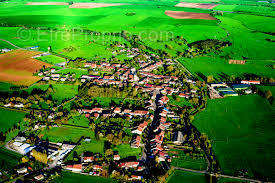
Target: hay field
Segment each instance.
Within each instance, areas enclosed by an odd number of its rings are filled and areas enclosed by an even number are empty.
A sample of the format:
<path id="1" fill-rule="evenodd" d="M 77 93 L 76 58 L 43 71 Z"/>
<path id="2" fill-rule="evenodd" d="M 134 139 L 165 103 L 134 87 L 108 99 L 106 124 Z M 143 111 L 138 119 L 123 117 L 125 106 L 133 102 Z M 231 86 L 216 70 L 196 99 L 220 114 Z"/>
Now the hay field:
<path id="1" fill-rule="evenodd" d="M 0 81 L 2 81 L 9 82 L 14 84 L 29 85 L 39 80 L 41 78 L 32 75 L 36 72 L 44 66 L 47 67 L 51 67 L 51 65 L 37 60 L 32 58 L 34 56 L 40 53 L 35 51 L 19 50 L 15 50 L 7 53 L 3 54 L 0 55 Z"/>
<path id="2" fill-rule="evenodd" d="M 69 5 L 69 3 L 61 2 L 30 2 L 25 5 Z"/>
<path id="3" fill-rule="evenodd" d="M 246 169 L 255 176 L 266 176 L 274 179 L 274 175 L 272 176 L 273 165 L 271 160 L 274 158 L 274 147 L 271 139 L 274 139 L 274 125 L 272 125 L 273 118 L 272 114 L 273 107 L 262 97 L 254 95 L 231 97 L 220 99 L 210 100 L 205 110 L 195 117 L 193 124 L 203 133 L 206 133 L 213 142 L 212 144 L 214 152 L 220 164 L 221 168 L 224 173 L 233 175 L 235 172 L 241 169 Z"/>
<path id="4" fill-rule="evenodd" d="M 126 5 L 128 4 L 120 3 L 75 3 L 71 5 L 70 4 L 69 8 L 97 8 L 104 7 L 117 6 Z"/>
<path id="5" fill-rule="evenodd" d="M 212 9 L 217 6 L 219 5 L 217 4 L 201 3 L 195 3 L 181 2 L 182 3 L 178 3 L 178 4 L 174 6 L 176 7 L 180 7 L 191 8 L 195 8 L 208 9 Z"/>
<path id="6" fill-rule="evenodd" d="M 195 13 L 191 12 L 177 11 L 165 11 L 165 14 L 170 17 L 177 19 L 198 19 L 211 20 L 215 20 L 217 19 L 213 17 L 206 13 Z"/>

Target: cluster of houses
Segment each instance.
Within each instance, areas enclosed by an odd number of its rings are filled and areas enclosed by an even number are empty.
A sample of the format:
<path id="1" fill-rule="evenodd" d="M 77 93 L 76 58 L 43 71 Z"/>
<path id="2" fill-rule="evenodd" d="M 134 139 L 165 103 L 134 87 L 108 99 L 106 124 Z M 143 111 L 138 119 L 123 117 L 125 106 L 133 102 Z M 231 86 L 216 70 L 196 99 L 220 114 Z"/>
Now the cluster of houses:
<path id="1" fill-rule="evenodd" d="M 61 166 L 65 169 L 73 172 L 78 173 L 86 174 L 94 176 L 103 176 L 104 172 L 104 171 L 108 170 L 109 165 L 106 161 L 101 154 L 87 151 L 81 154 L 81 161 L 64 164 Z M 129 176 L 128 181 L 135 180 L 141 180 L 143 176 L 137 175 L 146 168 L 140 162 L 136 160 L 121 159 L 119 154 L 117 153 L 119 152 L 114 152 L 114 154 L 110 156 L 115 166 L 112 167 L 112 174 L 115 174 L 115 172 L 123 172 L 123 170 L 130 170 L 133 174 Z"/>
<path id="2" fill-rule="evenodd" d="M 63 160 L 67 154 L 73 150 L 76 145 L 67 143 L 57 143 L 41 141 L 37 142 L 34 142 L 26 136 L 17 136 L 6 145 L 9 149 L 14 151 L 23 155 L 25 155 L 36 160 L 44 163 L 49 165 L 53 167 L 57 165 L 61 165 Z"/>
<path id="3" fill-rule="evenodd" d="M 42 80 L 45 81 L 53 80 L 54 81 L 60 81 L 62 82 L 67 81 L 71 82 L 75 81 L 75 74 L 64 74 L 56 73 L 56 69 L 54 68 L 49 68 L 51 69 L 46 69 L 38 73 L 38 76 L 43 76 Z"/>
<path id="4" fill-rule="evenodd" d="M 208 87 L 210 94 L 210 98 L 221 98 L 231 96 L 238 96 L 240 93 L 245 94 L 252 94 L 251 85 L 259 85 L 260 83 L 260 81 L 248 80 L 243 80 L 239 83 L 233 84 L 222 83 L 224 82 L 216 83 L 212 83 L 208 85 Z"/>

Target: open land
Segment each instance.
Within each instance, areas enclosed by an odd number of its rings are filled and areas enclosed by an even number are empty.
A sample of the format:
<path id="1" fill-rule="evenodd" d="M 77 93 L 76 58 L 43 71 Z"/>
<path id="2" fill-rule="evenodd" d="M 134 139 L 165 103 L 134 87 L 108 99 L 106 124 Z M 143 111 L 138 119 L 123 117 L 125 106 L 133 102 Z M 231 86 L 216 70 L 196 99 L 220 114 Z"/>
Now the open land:
<path id="1" fill-rule="evenodd" d="M 219 182 L 250 181 L 264 180 L 269 181 L 275 180 L 272 174 L 272 142 L 274 138 L 272 124 L 274 85 L 274 4 L 252 0 L 186 0 L 180 3 L 167 0 L 154 1 L 122 0 L 98 1 L 89 2 L 85 0 L 72 2 L 48 2 L 44 0 L 33 0 L 28 3 L 19 1 L 0 3 L 0 50 L 12 49 L 0 54 L 0 75 L 1 107 L 1 131 L 7 131 L 5 140 L 0 136 L 3 143 L 11 140 L 15 137 L 25 136 L 27 144 L 36 145 L 37 150 L 48 148 L 46 144 L 37 143 L 36 139 L 49 140 L 52 145 L 62 144 L 66 146 L 76 145 L 67 158 L 56 160 L 45 165 L 55 173 L 44 171 L 44 181 L 63 182 L 109 182 L 116 179 L 127 181 L 165 180 L 167 182 L 208 182 L 214 178 Z M 235 96 L 209 100 L 209 85 L 222 83 L 239 85 L 241 81 L 252 82 L 248 90 L 233 92 Z M 10 155 L 8 150 L 1 148 L 0 155 L 3 162 L 11 162 L 6 168 L 14 169 L 12 182 L 21 177 L 27 181 L 35 179 L 26 174 L 35 175 L 39 172 L 34 165 L 41 159 L 25 163 L 34 169 L 23 175 L 15 172 L 19 170 L 18 163 L 24 165 L 18 156 Z M 169 166 L 192 169 L 193 172 L 178 170 L 169 171 Z M 210 172 L 216 175 L 231 175 L 231 178 L 209 177 Z M 28 49 L 35 45 L 39 51 L 16 50 L 18 47 Z M 55 171 L 56 163 L 62 163 L 62 172 Z M 229 64 L 230 60 L 242 60 L 244 64 Z M 253 89 L 257 88 L 264 92 L 260 97 Z M 88 174 L 84 175 L 68 172 L 63 169 Z M 20 121 L 20 129 L 11 129 Z M 44 52 L 45 56 L 30 58 Z M 57 153 L 56 148 L 52 148 L 52 152 Z M 54 66 L 61 63 L 65 66 Z M 45 64 L 46 68 L 39 71 Z M 22 121 L 23 115 L 27 120 Z M 27 132 L 19 135 L 23 131 Z"/>
<path id="2" fill-rule="evenodd" d="M 34 56 L 38 54 L 39 54 L 39 52 L 33 51 L 20 50 L 16 50 L 11 52 L 0 55 L 0 80 L 7 82 L 24 84 L 29 85 L 40 79 L 41 78 L 33 76 L 33 73 L 37 72 L 40 69 L 44 66 L 46 67 L 50 67 L 51 65 L 37 60 L 32 58 Z"/>
<path id="3" fill-rule="evenodd" d="M 119 3 L 74 3 L 74 4 L 69 6 L 69 8 L 98 8 L 103 7 L 118 6 L 125 5 L 127 4 Z"/>
<path id="4" fill-rule="evenodd" d="M 25 5 L 69 5 L 69 3 L 61 2 L 30 2 Z"/>
<path id="5" fill-rule="evenodd" d="M 214 4 L 200 3 L 194 3 L 182 2 L 174 6 L 179 7 L 194 8 L 208 9 L 212 9 L 217 6 L 218 6 L 218 4 Z"/>
<path id="6" fill-rule="evenodd" d="M 177 19 L 199 19 L 212 20 L 216 20 L 216 19 L 208 14 L 202 13 L 193 13 L 189 12 L 175 11 L 165 11 L 165 14 L 170 17 Z"/>
<path id="7" fill-rule="evenodd" d="M 272 121 L 272 108 L 266 100 L 258 96 L 240 96 L 242 97 L 228 98 L 224 99 L 210 100 L 206 110 L 199 114 L 194 121 L 194 125 L 202 132 L 207 134 L 213 141 L 214 150 L 218 158 L 224 172 L 228 174 L 232 174 L 239 169 L 250 169 L 253 173 L 258 174 L 269 175 L 272 168 L 272 163 L 269 159 L 273 148 L 272 147 L 270 139 L 274 138 L 271 125 Z"/>

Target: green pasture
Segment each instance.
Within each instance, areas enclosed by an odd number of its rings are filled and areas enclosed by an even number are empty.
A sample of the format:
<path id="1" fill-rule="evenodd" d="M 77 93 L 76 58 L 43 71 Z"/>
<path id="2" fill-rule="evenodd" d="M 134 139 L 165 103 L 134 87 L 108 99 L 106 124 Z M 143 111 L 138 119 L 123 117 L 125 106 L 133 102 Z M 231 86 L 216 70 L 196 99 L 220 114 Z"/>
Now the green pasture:
<path id="1" fill-rule="evenodd" d="M 212 141 L 212 147 L 223 172 L 232 175 L 237 171 L 243 169 L 247 169 L 250 174 L 273 178 L 272 173 L 272 163 L 270 160 L 274 158 L 273 154 L 274 148 L 272 145 L 272 140 L 274 136 L 272 123 L 273 119 L 272 114 L 273 114 L 271 105 L 266 100 L 259 96 L 253 95 L 245 96 L 232 97 L 221 99 L 209 100 L 208 104 L 205 110 L 196 116 L 194 122 L 193 122 L 200 132 L 205 133 Z"/>
<path id="2" fill-rule="evenodd" d="M 1 131 L 5 132 L 7 130 L 10 128 L 15 124 L 17 124 L 21 122 L 25 115 L 25 113 L 24 112 L 20 112 L 13 110 L 9 110 L 1 108 L 0 109 L 0 123 Z"/>
<path id="3" fill-rule="evenodd" d="M 77 116 L 74 116 L 68 120 L 68 124 L 76 125 L 78 126 L 89 127 L 89 120 L 84 116 L 86 115 L 81 115 Z"/>
<path id="4" fill-rule="evenodd" d="M 202 170 L 202 171 L 207 169 L 207 163 L 205 159 L 201 158 L 191 158 L 191 157 L 186 155 L 183 151 L 178 150 L 178 154 L 176 154 L 177 158 L 173 158 L 171 164 L 172 166 L 184 168 L 198 170 Z"/>
<path id="5" fill-rule="evenodd" d="M 205 76 L 212 75 L 217 78 L 218 74 L 224 73 L 230 75 L 239 76 L 243 74 L 248 73 L 256 74 L 262 76 L 273 77 L 273 79 L 275 75 L 274 70 L 268 66 L 275 63 L 271 60 L 247 60 L 245 64 L 244 65 L 234 64 L 230 64 L 229 65 L 228 60 L 224 59 L 214 56 L 206 56 L 202 57 L 196 57 L 192 59 L 185 58 L 179 61 L 193 73 L 202 72 Z"/>
<path id="6" fill-rule="evenodd" d="M 199 174 L 195 173 L 182 171 L 178 170 L 175 170 L 172 174 L 168 179 L 168 183 L 206 183 L 208 182 L 206 178 L 203 174 Z"/>
<path id="7" fill-rule="evenodd" d="M 8 92 L 12 91 L 10 88 L 16 85 L 12 85 L 14 84 L 4 82 L 0 82 L 0 91 L 4 92 Z"/>
<path id="8" fill-rule="evenodd" d="M 123 158 L 130 156 L 136 156 L 137 158 L 140 157 L 141 153 L 142 155 L 142 151 L 141 148 L 131 148 L 130 144 L 123 144 L 119 145 L 113 148 L 114 151 L 118 151 L 118 153 L 122 159 Z"/>
<path id="9" fill-rule="evenodd" d="M 39 57 L 38 59 L 42 61 L 53 65 L 67 61 L 63 58 L 55 55 L 47 55 L 45 56 Z"/>
<path id="10" fill-rule="evenodd" d="M 82 136 L 87 137 L 94 137 L 94 135 L 91 129 L 87 129 L 76 127 L 64 126 L 60 126 L 62 127 L 50 127 L 49 129 L 43 128 L 41 132 L 38 135 L 42 137 L 44 139 L 48 138 L 50 142 L 57 142 L 70 141 L 76 143 Z"/>
<path id="11" fill-rule="evenodd" d="M 168 96 L 169 100 L 168 104 L 172 105 L 176 105 L 182 107 L 187 106 L 191 106 L 191 104 L 188 100 L 188 99 L 180 97 L 177 97 L 179 98 L 175 100 L 172 96 Z"/>
<path id="12" fill-rule="evenodd" d="M 69 183 L 82 182 L 105 183 L 116 182 L 115 180 L 108 178 L 98 177 L 86 175 L 74 173 L 66 171 L 63 171 L 60 176 L 52 181 L 50 182 L 55 183 Z"/>
<path id="13" fill-rule="evenodd" d="M 14 152 L 10 151 L 3 147 L 0 147 L 0 164 L 1 162 L 0 170 L 4 170 L 8 171 L 14 168 L 14 166 L 18 165 L 19 162 L 21 157 L 22 157 L 21 155 Z"/>

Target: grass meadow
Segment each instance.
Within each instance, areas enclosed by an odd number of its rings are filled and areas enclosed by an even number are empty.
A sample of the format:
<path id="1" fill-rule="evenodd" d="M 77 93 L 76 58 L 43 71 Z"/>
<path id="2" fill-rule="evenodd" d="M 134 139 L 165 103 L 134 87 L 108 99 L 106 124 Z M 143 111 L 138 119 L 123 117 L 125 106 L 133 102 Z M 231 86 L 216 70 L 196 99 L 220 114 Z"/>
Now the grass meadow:
<path id="1" fill-rule="evenodd" d="M 175 170 L 171 176 L 170 178 L 169 176 L 168 183 L 183 183 L 181 182 L 188 183 L 194 183 L 192 182 L 201 183 L 206 183 L 208 182 L 206 178 L 203 174 L 198 174 L 190 172 L 181 171 L 179 170 Z"/>
<path id="2" fill-rule="evenodd" d="M 213 149 L 222 169 L 225 174 L 234 174 L 237 170 L 246 169 L 255 176 L 256 175 L 260 175 L 268 177 L 272 175 L 272 162 L 269 160 L 272 159 L 272 153 L 275 149 L 272 145 L 272 140 L 274 137 L 272 122 L 272 115 L 273 107 L 264 99 L 259 96 L 253 95 L 255 96 L 246 96 L 230 97 L 222 99 L 210 100 L 205 110 L 195 117 L 194 124 L 201 132 L 207 134 L 212 141 Z"/>
<path id="3" fill-rule="evenodd" d="M 103 183 L 112 183 L 116 182 L 115 180 L 108 178 L 98 177 L 86 175 L 79 174 L 66 171 L 64 171 L 60 174 L 62 175 L 56 179 L 50 182 L 53 183 L 69 183 L 82 182 L 86 182 Z"/>
<path id="4" fill-rule="evenodd" d="M 87 137 L 94 137 L 94 133 L 90 130 L 92 129 L 85 129 L 77 127 L 61 126 L 63 127 L 50 127 L 49 129 L 43 128 L 39 134 L 38 135 L 42 137 L 44 139 L 48 138 L 50 142 L 59 142 L 68 141 L 76 143 L 82 136 Z"/>
<path id="5" fill-rule="evenodd" d="M 0 109 L 0 121 L 1 131 L 3 131 L 4 132 L 10 128 L 15 124 L 17 124 L 21 122 L 25 115 L 25 113 L 24 112 L 20 112 L 13 110 L 9 110 L 1 108 Z"/>

